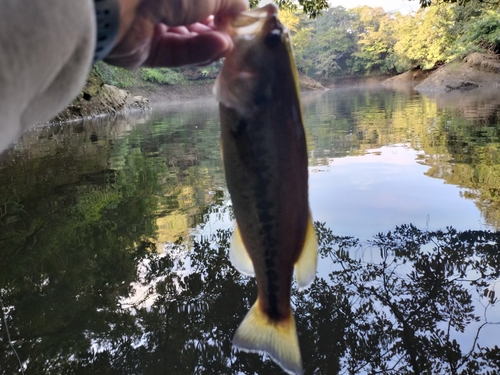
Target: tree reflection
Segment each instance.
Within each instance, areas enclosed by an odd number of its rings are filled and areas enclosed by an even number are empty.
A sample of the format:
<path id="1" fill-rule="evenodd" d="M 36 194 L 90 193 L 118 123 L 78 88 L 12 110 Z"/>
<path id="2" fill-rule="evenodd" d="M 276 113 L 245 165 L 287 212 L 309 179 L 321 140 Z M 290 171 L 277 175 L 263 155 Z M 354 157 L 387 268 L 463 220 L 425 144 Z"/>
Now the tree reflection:
<path id="1" fill-rule="evenodd" d="M 231 233 L 227 230 L 219 230 L 210 238 L 194 241 L 189 251 L 183 243 L 172 244 L 159 253 L 148 251 L 153 244 L 141 241 L 133 251 L 91 256 L 85 254 L 73 260 L 63 258 L 66 265 L 50 268 L 51 262 L 45 262 L 39 268 L 11 267 L 3 278 L 1 296 L 14 347 L 27 365 L 26 373 L 65 374 L 97 373 L 102 374 L 273 374 L 281 372 L 273 362 L 260 356 L 236 351 L 231 346 L 232 335 L 256 297 L 255 281 L 238 273 L 231 265 L 227 256 Z M 476 231 L 458 232 L 451 228 L 444 231 L 427 232 L 406 224 L 386 234 L 379 234 L 365 247 L 356 239 L 336 236 L 322 224 L 317 224 L 321 256 L 333 262 L 334 270 L 327 278 L 318 276 L 311 288 L 299 293 L 294 288 L 293 302 L 306 374 L 436 374 L 443 373 L 468 375 L 500 372 L 499 347 L 482 344 L 487 327 L 499 323 L 500 317 L 494 284 L 500 273 L 499 233 Z M 2 328 L 2 374 L 15 373 L 19 366 Z M 15 283 L 21 280 L 32 280 L 23 288 Z M 366 260 L 368 250 L 376 259 Z M 58 260 L 61 254 L 52 254 Z"/>
<path id="2" fill-rule="evenodd" d="M 199 238 L 189 247 L 180 242 L 158 250 L 157 243 L 169 242 L 157 235 L 158 219 L 177 213 L 191 218 L 185 227 L 202 226 L 210 215 L 228 213 L 219 158 L 216 124 L 195 113 L 192 121 L 156 119 L 153 125 L 122 123 L 119 138 L 107 134 L 118 129 L 56 127 L 29 134 L 42 146 L 38 158 L 32 146 L 11 151 L 1 174 L 9 177 L 9 184 L 0 185 L 0 298 L 3 305 L 0 317 L 0 374 L 18 373 L 20 367 L 13 347 L 26 368 L 25 374 L 278 374 L 282 372 L 270 359 L 233 350 L 231 342 L 234 332 L 256 298 L 255 280 L 235 272 L 227 257 L 231 231 L 219 231 L 209 238 Z M 499 333 L 500 314 L 495 286 L 500 270 L 499 233 L 478 231 L 421 231 L 412 226 L 402 226 L 389 233 L 379 234 L 368 245 L 353 238 L 335 236 L 325 225 L 317 224 L 322 262 L 331 263 L 331 274 L 320 274 L 308 290 L 293 293 L 293 303 L 306 374 L 491 374 L 500 372 L 500 350 L 491 336 Z M 364 153 L 362 149 L 397 142 L 412 142 L 413 148 L 425 150 L 431 168 L 428 174 L 470 189 L 467 193 L 491 215 L 488 223 L 496 223 L 498 212 L 498 129 L 493 126 L 456 122 L 449 126 L 452 116 L 444 114 L 431 130 L 425 120 L 436 117 L 436 105 L 407 103 L 369 93 L 357 100 L 353 111 L 348 110 L 346 95 L 333 104 L 331 95 L 322 99 L 325 106 L 335 105 L 341 117 L 333 119 L 329 112 L 315 111 L 311 138 L 322 158 Z M 57 137 L 57 143 L 43 140 Z"/>
<path id="3" fill-rule="evenodd" d="M 343 360 L 349 374 L 354 374 L 364 371 L 368 373 L 460 374 L 480 358 L 486 358 L 476 347 L 477 337 L 466 344 L 459 345 L 461 334 L 474 323 L 483 321 L 477 330 L 478 335 L 485 325 L 500 324 L 489 320 L 489 314 L 496 301 L 494 293 L 488 289 L 499 277 L 500 256 L 498 247 L 499 233 L 476 231 L 458 232 L 450 228 L 445 231 L 425 232 L 411 226 L 403 225 L 392 232 L 377 235 L 371 243 L 372 248 L 379 253 L 380 259 L 376 263 L 353 259 L 343 246 L 336 245 L 339 239 L 328 230 L 320 230 L 324 256 L 328 256 L 341 267 L 330 275 L 331 281 L 350 302 L 351 312 L 345 339 L 348 347 Z M 473 301 L 479 297 L 485 304 L 484 311 L 476 310 Z M 497 370 L 499 365 L 490 364 Z"/>
<path id="4" fill-rule="evenodd" d="M 9 343 L 13 345 L 29 374 L 87 373 L 89 368 L 100 374 L 116 373 L 128 345 L 134 356 L 140 354 L 141 330 L 134 315 L 122 303 L 139 279 L 138 264 L 156 249 L 158 219 L 174 212 L 189 216 L 203 202 L 208 213 L 211 199 L 198 193 L 211 190 L 212 184 L 219 187 L 223 174 L 213 172 L 220 169 L 218 152 L 216 167 L 212 166 L 204 147 L 208 142 L 217 145 L 218 137 L 213 131 L 214 123 L 198 116 L 195 126 L 211 126 L 202 134 L 184 131 L 181 125 L 160 119 L 153 127 L 145 126 L 138 120 L 117 118 L 115 122 L 105 126 L 97 121 L 74 126 L 67 124 L 38 129 L 25 135 L 27 144 L 34 140 L 28 148 L 22 142 L 2 155 L 1 175 L 9 178 L 0 187 L 0 299 L 4 307 L 0 316 L 0 374 L 12 374 L 19 370 L 18 360 Z M 165 128 L 175 135 L 178 148 L 169 147 L 170 140 L 162 136 Z M 120 347 L 124 352 L 117 353 L 101 350 L 100 342 L 106 342 L 107 348 Z M 202 181 L 200 175 L 212 175 Z M 197 155 L 195 160 L 188 160 L 190 155 Z M 207 220 L 201 214 L 196 220 Z M 147 134 L 153 128 L 154 135 Z"/>
<path id="5" fill-rule="evenodd" d="M 314 157 L 310 161 L 310 165 L 329 165 L 329 158 L 359 155 L 364 155 L 367 150 L 393 144 L 408 144 L 411 148 L 423 152 L 421 163 L 431 166 L 426 176 L 442 179 L 448 183 L 468 189 L 461 196 L 473 201 L 481 212 L 487 224 L 496 229 L 500 228 L 500 127 L 498 126 L 500 114 L 500 99 L 497 92 L 479 92 L 474 95 L 467 94 L 433 95 L 432 99 L 415 95 L 411 96 L 389 91 L 385 92 L 378 88 L 368 87 L 362 90 L 335 89 L 310 102 L 306 102 L 304 109 L 305 122 L 309 137 L 309 149 Z"/>

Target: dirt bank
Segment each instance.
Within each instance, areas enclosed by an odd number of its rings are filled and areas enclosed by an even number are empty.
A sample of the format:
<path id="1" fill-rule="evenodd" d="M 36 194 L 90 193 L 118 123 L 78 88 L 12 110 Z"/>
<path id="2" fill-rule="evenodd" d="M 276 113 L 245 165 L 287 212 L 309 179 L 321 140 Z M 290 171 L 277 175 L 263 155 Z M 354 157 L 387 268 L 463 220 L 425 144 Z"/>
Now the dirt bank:
<path id="1" fill-rule="evenodd" d="M 183 85 L 157 85 L 150 88 L 131 88 L 131 92 L 135 95 L 139 95 L 148 98 L 151 103 L 154 104 L 176 101 L 180 101 L 213 97 L 213 81 L 208 80 L 207 82 Z"/>
<path id="2" fill-rule="evenodd" d="M 205 83 L 204 81 L 186 85 L 159 85 L 149 88 L 132 88 L 131 91 L 135 95 L 139 95 L 147 98 L 154 104 L 175 101 L 179 101 L 206 98 L 214 98 L 213 91 L 213 86 L 216 80 L 206 80 Z M 305 76 L 299 76 L 299 82 L 301 90 L 307 91 L 322 90 L 326 90 L 326 88 L 312 78 Z"/>
<path id="3" fill-rule="evenodd" d="M 414 84 L 414 89 L 421 92 L 450 92 L 454 91 L 463 92 L 476 89 L 500 89 L 500 56 L 492 53 L 473 53 L 462 59 L 458 59 L 444 65 L 433 71 L 431 70 L 424 71 L 418 70 L 413 70 L 391 78 L 383 82 L 390 86 L 405 84 Z"/>
<path id="4" fill-rule="evenodd" d="M 414 88 L 418 91 L 435 91 L 448 92 L 457 90 L 460 91 L 467 91 L 479 88 L 484 89 L 489 89 L 500 88 L 500 63 L 499 56 L 491 53 L 472 53 L 463 59 L 453 61 L 439 68 L 424 81 Z"/>
<path id="5" fill-rule="evenodd" d="M 424 70 L 418 67 L 406 72 L 390 78 L 385 80 L 383 83 L 385 85 L 392 86 L 396 86 L 410 84 L 416 85 L 428 78 L 432 73 L 436 69 L 432 69 Z"/>

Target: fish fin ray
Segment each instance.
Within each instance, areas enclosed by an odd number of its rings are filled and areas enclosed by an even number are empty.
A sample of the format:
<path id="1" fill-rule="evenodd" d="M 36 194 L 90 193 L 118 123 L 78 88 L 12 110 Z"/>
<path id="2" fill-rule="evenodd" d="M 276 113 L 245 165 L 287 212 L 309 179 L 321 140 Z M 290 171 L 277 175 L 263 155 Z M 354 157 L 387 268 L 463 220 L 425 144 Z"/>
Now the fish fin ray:
<path id="1" fill-rule="evenodd" d="M 274 322 L 260 309 L 258 299 L 245 317 L 243 321 L 238 328 L 233 339 L 233 345 L 241 350 L 249 352 L 265 353 L 271 357 L 285 371 L 290 374 L 299 375 L 303 375 L 302 362 L 294 318 L 291 309 L 288 319 L 278 322 Z"/>
<path id="2" fill-rule="evenodd" d="M 318 254 L 318 245 L 315 230 L 310 213 L 309 213 L 306 237 L 301 254 L 295 265 L 295 275 L 299 290 L 303 290 L 312 283 L 315 278 Z"/>
<path id="3" fill-rule="evenodd" d="M 231 242 L 229 254 L 232 265 L 241 273 L 248 276 L 254 276 L 255 274 L 253 263 L 242 240 L 241 234 L 238 225 L 236 225 L 233 234 Z"/>

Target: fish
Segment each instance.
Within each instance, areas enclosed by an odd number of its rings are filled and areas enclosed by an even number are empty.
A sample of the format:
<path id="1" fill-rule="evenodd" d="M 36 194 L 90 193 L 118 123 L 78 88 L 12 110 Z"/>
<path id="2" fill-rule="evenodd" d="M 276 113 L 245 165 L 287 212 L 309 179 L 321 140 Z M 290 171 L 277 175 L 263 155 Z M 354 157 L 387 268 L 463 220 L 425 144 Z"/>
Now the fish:
<path id="1" fill-rule="evenodd" d="M 233 39 L 234 47 L 226 56 L 214 87 L 215 96 L 218 101 L 221 126 L 221 150 L 227 186 L 231 199 L 236 223 L 229 251 L 229 256 L 233 266 L 244 275 L 256 276 L 258 297 L 238 328 L 233 339 L 233 345 L 240 350 L 267 354 L 289 374 L 303 374 L 300 348 L 291 303 L 291 290 L 294 271 L 299 290 L 308 286 L 315 278 L 317 259 L 317 241 L 308 200 L 308 159 L 306 138 L 302 117 L 297 73 L 288 29 L 278 20 L 278 9 L 273 3 L 240 13 L 226 24 L 226 31 Z"/>

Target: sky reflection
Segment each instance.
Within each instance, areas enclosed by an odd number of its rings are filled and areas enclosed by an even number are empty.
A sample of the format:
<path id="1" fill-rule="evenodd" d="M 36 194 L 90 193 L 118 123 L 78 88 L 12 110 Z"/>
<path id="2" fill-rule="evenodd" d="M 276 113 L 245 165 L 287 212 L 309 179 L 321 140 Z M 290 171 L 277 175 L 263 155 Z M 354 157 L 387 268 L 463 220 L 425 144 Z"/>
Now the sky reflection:
<path id="1" fill-rule="evenodd" d="M 419 152 L 402 144 L 372 149 L 363 156 L 349 156 L 341 158 L 330 158 L 328 166 L 311 167 L 309 178 L 311 208 L 315 221 L 324 222 L 339 235 L 353 236 L 363 240 L 369 239 L 374 235 L 404 223 L 411 223 L 421 229 L 433 230 L 450 226 L 460 230 L 471 229 L 488 229 L 474 203 L 461 197 L 460 193 L 464 189 L 424 175 L 429 167 L 418 162 Z"/>

